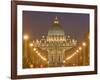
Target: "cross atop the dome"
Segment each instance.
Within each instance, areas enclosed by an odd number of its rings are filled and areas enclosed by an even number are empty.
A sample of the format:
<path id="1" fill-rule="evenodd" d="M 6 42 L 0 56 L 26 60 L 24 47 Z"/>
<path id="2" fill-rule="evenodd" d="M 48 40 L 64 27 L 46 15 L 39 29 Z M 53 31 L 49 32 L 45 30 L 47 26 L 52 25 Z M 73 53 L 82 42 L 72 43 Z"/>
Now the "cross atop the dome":
<path id="1" fill-rule="evenodd" d="M 56 24 L 58 24 L 59 23 L 58 18 L 56 15 L 54 22 Z"/>

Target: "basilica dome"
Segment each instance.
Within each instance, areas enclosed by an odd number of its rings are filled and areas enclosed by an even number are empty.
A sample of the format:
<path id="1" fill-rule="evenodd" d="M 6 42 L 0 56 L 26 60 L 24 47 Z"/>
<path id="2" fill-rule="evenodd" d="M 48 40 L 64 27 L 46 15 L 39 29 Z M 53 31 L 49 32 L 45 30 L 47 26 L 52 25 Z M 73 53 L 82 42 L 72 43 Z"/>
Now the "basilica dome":
<path id="1" fill-rule="evenodd" d="M 56 16 L 55 20 L 54 20 L 52 25 L 48 32 L 48 36 L 58 36 L 56 35 L 63 36 L 64 35 L 64 31 L 60 24 L 59 23 L 58 18 Z"/>

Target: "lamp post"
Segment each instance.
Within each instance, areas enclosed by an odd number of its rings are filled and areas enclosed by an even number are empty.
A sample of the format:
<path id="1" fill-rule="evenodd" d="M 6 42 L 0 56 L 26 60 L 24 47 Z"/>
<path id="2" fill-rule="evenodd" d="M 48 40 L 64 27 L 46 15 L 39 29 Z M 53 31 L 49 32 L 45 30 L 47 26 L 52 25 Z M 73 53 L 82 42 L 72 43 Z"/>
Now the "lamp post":
<path id="1" fill-rule="evenodd" d="M 86 56 L 85 57 L 86 52 L 86 48 L 85 50 L 86 46 L 86 43 L 84 42 L 82 43 L 83 49 L 83 65 L 85 65 L 85 58 Z"/>
<path id="2" fill-rule="evenodd" d="M 79 50 L 77 48 L 76 53 L 77 53 L 76 58 L 76 64 L 78 67 L 79 63 Z"/>
<path id="3" fill-rule="evenodd" d="M 79 55 L 78 59 L 79 61 L 78 65 L 81 65 L 81 52 L 82 54 L 81 50 L 82 52 L 82 47 L 80 45 L 79 50 L 80 51 L 78 57 Z"/>
<path id="4" fill-rule="evenodd" d="M 34 64 L 34 59 L 33 48 L 33 43 L 31 43 L 29 44 L 30 50 L 30 54 L 29 54 L 31 62 L 31 64 Z"/>
<path id="5" fill-rule="evenodd" d="M 33 50 L 33 54 L 32 54 L 34 57 L 34 67 L 38 66 L 37 65 L 37 53 L 36 55 L 37 48 L 34 47 Z"/>
<path id="6" fill-rule="evenodd" d="M 64 59 L 62 67 L 64 67 L 66 63 L 66 61 Z"/>
<path id="7" fill-rule="evenodd" d="M 23 48 L 24 46 L 23 51 L 23 67 L 27 67 L 27 62 L 28 62 L 27 58 L 28 48 L 27 50 L 28 46 L 28 37 L 29 39 L 28 35 L 24 35 L 24 42 L 23 46 L 24 44 Z"/>

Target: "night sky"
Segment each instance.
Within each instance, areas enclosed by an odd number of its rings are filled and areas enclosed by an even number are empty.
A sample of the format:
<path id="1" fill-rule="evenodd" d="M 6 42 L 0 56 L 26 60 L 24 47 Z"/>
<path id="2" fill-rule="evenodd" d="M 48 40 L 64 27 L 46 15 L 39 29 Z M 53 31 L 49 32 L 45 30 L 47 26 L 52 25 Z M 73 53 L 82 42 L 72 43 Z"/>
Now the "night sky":
<path id="1" fill-rule="evenodd" d="M 55 17 L 57 16 L 61 26 L 62 26 L 64 30 L 66 35 L 69 35 L 73 38 L 77 39 L 79 41 L 83 39 L 84 39 L 86 33 L 89 32 L 89 14 L 85 14 L 73 13 L 62 13 L 48 12 L 44 12 L 28 11 L 23 11 L 23 34 L 28 34 L 31 40 L 35 39 L 39 39 L 42 38 L 40 37 L 44 35 L 46 36 L 49 29 L 51 27 Z"/>

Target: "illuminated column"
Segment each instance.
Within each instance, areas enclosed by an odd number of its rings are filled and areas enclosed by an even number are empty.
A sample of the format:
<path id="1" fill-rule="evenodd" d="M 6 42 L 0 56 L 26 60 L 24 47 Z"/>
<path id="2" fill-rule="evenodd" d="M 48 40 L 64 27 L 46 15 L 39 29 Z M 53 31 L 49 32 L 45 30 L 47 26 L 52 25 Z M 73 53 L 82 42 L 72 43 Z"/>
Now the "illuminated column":
<path id="1" fill-rule="evenodd" d="M 82 43 L 83 47 L 83 65 L 85 65 L 85 58 L 86 56 L 85 57 L 86 52 L 86 48 L 85 50 L 86 46 L 86 43 L 84 42 Z"/>
<path id="2" fill-rule="evenodd" d="M 52 65 L 54 66 L 56 62 L 55 59 L 55 54 L 53 52 L 52 57 L 53 57 L 52 60 Z"/>
<path id="3" fill-rule="evenodd" d="M 65 50 L 66 49 L 62 50 L 63 54 L 63 60 L 61 61 L 65 60 Z"/>
<path id="4" fill-rule="evenodd" d="M 63 60 L 64 56 L 63 50 L 60 50 L 60 54 L 61 58 L 60 59 L 60 64 L 62 64 L 64 59 Z"/>
<path id="5" fill-rule="evenodd" d="M 51 65 L 53 58 L 52 54 L 52 50 L 48 50 L 48 63 L 49 61 L 48 66 L 52 66 Z"/>
<path id="6" fill-rule="evenodd" d="M 57 56 L 56 63 L 59 63 L 60 61 L 59 57 L 60 55 L 59 49 L 58 49 L 56 54 Z M 55 56 L 55 58 L 56 58 L 56 57 Z"/>

